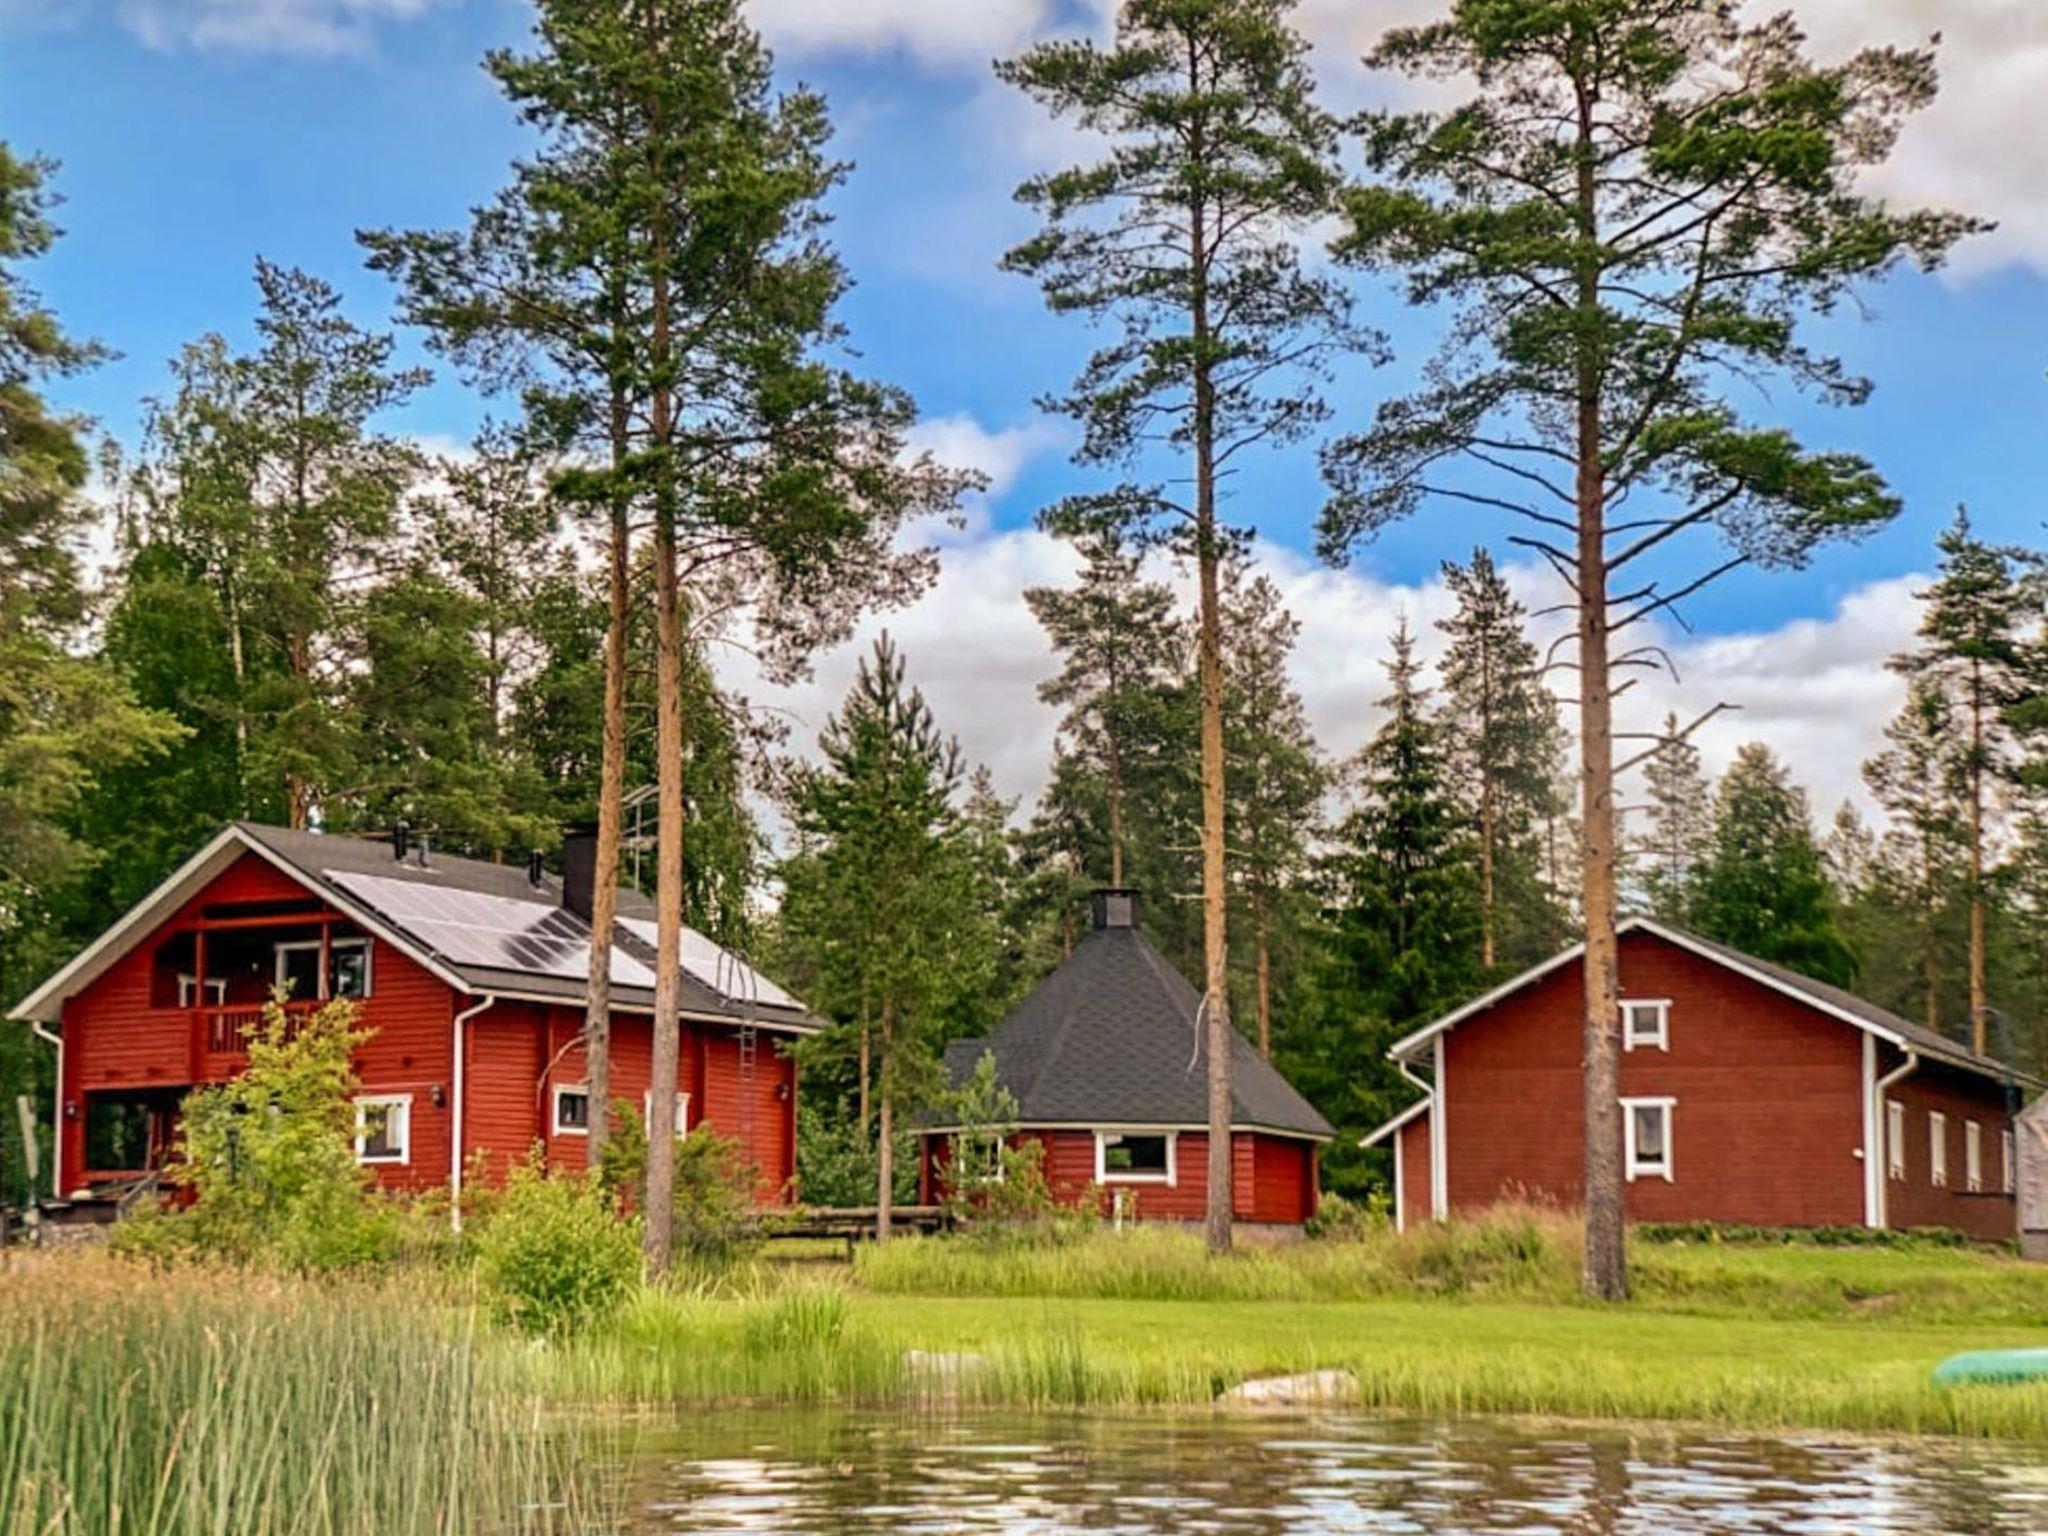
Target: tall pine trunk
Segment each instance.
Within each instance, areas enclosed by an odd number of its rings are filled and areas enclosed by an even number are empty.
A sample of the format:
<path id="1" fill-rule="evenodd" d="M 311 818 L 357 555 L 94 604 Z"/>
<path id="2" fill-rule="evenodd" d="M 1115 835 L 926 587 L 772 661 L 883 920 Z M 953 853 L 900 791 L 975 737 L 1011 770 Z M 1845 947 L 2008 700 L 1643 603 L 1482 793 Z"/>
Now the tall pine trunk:
<path id="1" fill-rule="evenodd" d="M 652 113 L 647 171 L 652 207 L 649 359 L 652 381 L 648 430 L 654 447 L 654 557 L 657 617 L 657 930 L 644 1245 L 648 1271 L 655 1278 L 667 1274 L 672 1258 L 674 1211 L 674 1115 L 679 1066 L 680 939 L 682 920 L 685 822 L 681 623 L 677 543 L 678 495 L 672 437 L 675 403 L 671 374 L 670 293 L 666 265 L 669 255 L 667 188 L 659 147 L 665 129 L 658 106 Z M 645 13 L 648 58 L 660 59 L 662 46 L 659 0 L 648 0 Z"/>
<path id="2" fill-rule="evenodd" d="M 614 389 L 610 405 L 612 483 L 608 561 L 608 614 L 606 635 L 600 783 L 591 894 L 592 939 L 584 1036 L 588 1105 L 587 1166 L 599 1167 L 610 1132 L 610 1021 L 611 955 L 620 871 L 626 750 L 626 710 L 630 608 L 630 501 L 620 477 L 628 449 L 628 418 L 624 394 Z"/>
<path id="3" fill-rule="evenodd" d="M 1496 843 L 1497 839 L 1496 778 L 1497 765 L 1493 725 L 1494 687 L 1491 636 L 1482 630 L 1480 638 L 1481 694 L 1478 751 L 1480 800 L 1481 924 L 1481 964 L 1483 972 L 1490 973 L 1496 964 Z"/>
<path id="4" fill-rule="evenodd" d="M 1596 249 L 1599 236 L 1594 143 L 1595 99 L 1590 85 L 1578 85 L 1577 209 L 1587 255 L 1582 261 L 1575 300 L 1588 328 L 1578 339 L 1575 494 L 1577 522 L 1576 566 L 1581 708 L 1582 900 L 1585 928 L 1582 1042 L 1585 1225 L 1583 1287 L 1595 1299 L 1618 1301 L 1627 1296 L 1618 1033 L 1619 1001 L 1613 739 L 1605 528 L 1605 495 L 1600 342 L 1590 325 L 1601 306 Z"/>
<path id="5" fill-rule="evenodd" d="M 1192 339 L 1195 351 L 1193 417 L 1196 494 L 1195 543 L 1199 575 L 1198 656 L 1202 820 L 1201 833 L 1205 1011 L 1208 1064 L 1208 1142 L 1205 1234 L 1209 1253 L 1221 1255 L 1231 1250 L 1233 1209 L 1231 1026 L 1228 998 L 1223 697 L 1219 571 L 1221 550 L 1216 520 L 1215 403 L 1209 349 L 1212 343 L 1209 309 L 1207 205 L 1199 196 L 1189 207 Z M 1189 83 L 1198 92 L 1203 86 L 1199 56 L 1190 42 Z M 1208 149 L 1198 125 L 1189 159 L 1201 164 Z"/>
<path id="6" fill-rule="evenodd" d="M 1122 763 L 1120 746 L 1113 731 L 1107 734 L 1107 787 L 1111 864 L 1110 885 L 1121 888 L 1124 882 L 1124 823 Z"/>
<path id="7" fill-rule="evenodd" d="M 1269 910 L 1266 893 L 1261 889 L 1255 893 L 1254 917 L 1255 967 L 1255 1000 L 1258 1040 L 1262 1056 L 1270 1062 L 1272 1055 L 1272 966 Z"/>

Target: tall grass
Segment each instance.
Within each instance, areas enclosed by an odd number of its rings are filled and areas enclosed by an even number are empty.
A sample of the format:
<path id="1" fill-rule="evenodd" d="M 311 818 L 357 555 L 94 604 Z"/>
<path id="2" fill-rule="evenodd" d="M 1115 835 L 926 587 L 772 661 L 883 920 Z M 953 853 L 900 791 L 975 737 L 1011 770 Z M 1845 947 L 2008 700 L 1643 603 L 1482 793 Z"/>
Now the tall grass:
<path id="1" fill-rule="evenodd" d="M 488 1355 L 423 1294 L 318 1289 L 302 1283 L 189 1272 L 159 1275 L 101 1258 L 51 1256 L 0 1272 L 0 1536 L 509 1536 L 586 1530 L 594 1501 L 573 1469 L 578 1448 L 540 1422 L 533 1407 L 492 1387 Z"/>

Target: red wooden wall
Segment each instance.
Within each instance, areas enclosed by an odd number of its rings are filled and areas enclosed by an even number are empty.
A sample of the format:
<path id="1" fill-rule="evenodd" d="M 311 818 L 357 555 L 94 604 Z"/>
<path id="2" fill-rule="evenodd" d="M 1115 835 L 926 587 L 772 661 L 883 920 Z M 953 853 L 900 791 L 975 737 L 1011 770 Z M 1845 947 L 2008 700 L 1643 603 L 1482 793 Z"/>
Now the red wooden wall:
<path id="1" fill-rule="evenodd" d="M 1712 1221 L 1773 1226 L 1861 1225 L 1865 1218 L 1862 1031 L 1649 933 L 1632 933 L 1621 940 L 1621 991 L 1625 999 L 1670 999 L 1669 1051 L 1640 1047 L 1621 1056 L 1622 1097 L 1673 1097 L 1673 1180 L 1643 1176 L 1625 1187 L 1627 1216 L 1634 1221 Z M 1574 1207 L 1582 1201 L 1581 970 L 1573 962 L 1445 1034 L 1444 1041 L 1448 1195 L 1453 1213 L 1470 1213 L 1510 1199 L 1531 1198 Z M 1971 1114 L 1985 1123 L 1986 1188 L 1995 1187 L 2003 1091 L 1987 1080 L 1925 1068 L 1896 1091 L 1922 1107 L 1908 1112 L 1908 1137 L 1918 1136 L 1910 1191 L 1892 1184 L 1891 1225 L 1949 1225 L 1983 1236 L 2012 1236 L 2015 1218 L 2010 1200 L 1962 1197 L 1962 1119 Z M 1951 1102 L 1951 1192 L 1925 1190 L 1925 1099 Z M 1402 1131 L 1408 1218 L 1416 1222 L 1429 1214 L 1427 1115 Z M 1896 1064 L 1896 1054 L 1881 1051 L 1878 1071 Z"/>
<path id="2" fill-rule="evenodd" d="M 187 1087 L 221 1064 L 195 1052 L 194 1012 L 160 1005 L 152 996 L 152 961 L 158 944 L 210 904 L 306 898 L 306 889 L 260 857 L 248 853 L 65 1004 L 61 1171 L 66 1188 L 77 1188 L 85 1171 L 85 1096 L 89 1091 Z M 453 1016 L 478 1000 L 462 994 L 380 939 L 374 943 L 372 995 L 363 1003 L 362 1020 L 373 1033 L 356 1058 L 362 1093 L 411 1095 L 409 1162 L 375 1167 L 380 1186 L 407 1191 L 445 1187 L 449 1178 L 454 1102 Z M 496 1003 L 465 1025 L 465 1151 L 480 1156 L 493 1179 L 540 1144 L 551 1166 L 583 1167 L 581 1138 L 551 1137 L 552 1085 L 582 1081 L 581 1010 L 506 1001 Z M 759 1035 L 746 1155 L 761 1171 L 761 1199 L 787 1200 L 794 1187 L 795 1066 L 777 1036 Z M 691 1125 L 708 1124 L 724 1136 L 741 1134 L 742 1073 L 736 1033 L 728 1027 L 685 1023 L 679 1087 L 691 1095 Z M 650 1023 L 644 1015 L 619 1015 L 613 1029 L 613 1095 L 641 1105 L 649 1079 Z"/>

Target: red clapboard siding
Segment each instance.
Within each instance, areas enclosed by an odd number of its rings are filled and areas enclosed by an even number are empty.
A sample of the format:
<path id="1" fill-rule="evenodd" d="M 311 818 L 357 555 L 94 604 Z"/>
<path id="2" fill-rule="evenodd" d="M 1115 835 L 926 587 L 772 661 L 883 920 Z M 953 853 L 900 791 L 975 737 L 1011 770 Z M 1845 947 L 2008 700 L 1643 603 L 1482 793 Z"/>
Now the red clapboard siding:
<path id="1" fill-rule="evenodd" d="M 1092 1129 L 1031 1128 L 1011 1138 L 1013 1146 L 1033 1142 L 1043 1146 L 1042 1165 L 1051 1194 L 1063 1204 L 1104 1215 L 1110 1214 L 1117 1191 L 1125 1191 L 1125 1216 L 1139 1219 L 1199 1222 L 1205 1218 L 1207 1193 L 1207 1133 L 1184 1131 L 1176 1139 L 1174 1183 L 1133 1183 L 1098 1185 L 1095 1180 L 1095 1136 Z M 1314 1213 L 1316 1148 L 1311 1143 L 1241 1131 L 1233 1139 L 1233 1208 L 1236 1221 L 1294 1225 Z M 920 1197 L 928 1201 L 944 1197 L 948 1189 L 944 1175 L 949 1156 L 944 1137 L 921 1137 Z"/>
<path id="2" fill-rule="evenodd" d="M 246 853 L 64 1005 L 64 1100 L 61 1152 L 65 1184 L 74 1188 L 84 1170 L 84 1095 L 96 1090 L 183 1089 L 205 1080 L 200 1067 L 226 1072 L 233 1057 L 200 1057 L 194 1011 L 158 1005 L 151 992 L 154 952 L 170 932 L 198 921 L 202 908 L 217 903 L 306 899 L 312 892 L 259 856 Z M 478 1156 L 492 1181 L 539 1144 L 550 1167 L 583 1168 L 584 1137 L 552 1135 L 552 1088 L 585 1081 L 581 1009 L 506 1001 L 493 1004 L 465 1024 L 464 1157 Z M 373 985 L 359 1015 L 370 1035 L 355 1064 L 364 1095 L 409 1095 L 411 1102 L 409 1161 L 374 1169 L 379 1185 L 400 1191 L 444 1187 L 451 1173 L 454 1104 L 453 1033 L 455 1013 L 476 1003 L 387 942 L 373 943 Z M 708 1120 L 725 1135 L 748 1129 L 747 1156 L 761 1168 L 763 1201 L 789 1199 L 794 1180 L 795 1064 L 774 1037 L 761 1034 L 747 1116 L 740 1113 L 741 1076 L 734 1030 L 719 1026 L 685 1025 L 678 1084 L 691 1095 L 691 1125 Z M 651 1023 L 644 1015 L 621 1015 L 613 1021 L 611 1094 L 642 1113 L 650 1075 Z M 261 978 L 239 976 L 229 998 L 236 1005 L 262 996 Z"/>
<path id="3" fill-rule="evenodd" d="M 1404 1225 L 1413 1225 L 1430 1219 L 1432 1214 L 1430 1115 L 1426 1111 L 1398 1131 L 1402 1182 L 1400 1215 Z"/>
<path id="4" fill-rule="evenodd" d="M 1886 1158 L 1886 1215 L 1893 1227 L 1943 1226 L 1986 1240 L 2006 1240 L 2016 1235 L 2015 1201 L 2004 1194 L 2003 1134 L 2011 1125 L 2002 1087 L 1981 1078 L 1925 1063 L 1887 1092 L 1887 1099 L 1902 1104 L 1906 1154 L 1903 1178 L 1892 1178 Z M 1946 1115 L 1947 1186 L 1938 1188 L 1932 1183 L 1931 1110 Z M 1967 1187 L 1966 1123 L 1972 1119 L 1981 1126 L 1982 1188 L 1974 1194 Z M 1879 1070 L 1889 1072 L 1900 1059 L 1889 1051 Z"/>

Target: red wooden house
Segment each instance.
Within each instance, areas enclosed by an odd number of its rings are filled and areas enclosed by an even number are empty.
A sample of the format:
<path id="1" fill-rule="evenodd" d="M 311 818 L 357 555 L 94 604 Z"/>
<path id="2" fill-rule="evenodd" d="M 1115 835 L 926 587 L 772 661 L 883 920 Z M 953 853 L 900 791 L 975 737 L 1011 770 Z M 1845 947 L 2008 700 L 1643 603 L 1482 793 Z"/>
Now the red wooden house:
<path id="1" fill-rule="evenodd" d="M 388 843 L 238 823 L 225 828 L 101 937 L 12 1010 L 58 1050 L 56 1194 L 71 1198 L 160 1167 L 174 1143 L 181 1099 L 197 1085 L 228 1080 L 244 1066 L 243 1035 L 277 987 L 288 989 L 290 1010 L 316 1009 L 323 998 L 354 997 L 372 1037 L 359 1051 L 359 1158 L 388 1190 L 458 1189 L 477 1159 L 491 1179 L 539 1145 L 551 1165 L 582 1167 L 589 1114 L 581 1033 L 587 975 L 593 838 L 571 834 L 560 881 L 540 869 L 438 855 L 397 831 Z M 770 1204 L 793 1198 L 796 1068 L 782 1046 L 818 1025 L 802 1005 L 716 945 L 686 929 L 677 1124 L 737 1138 L 759 1176 L 758 1199 Z M 642 895 L 622 888 L 612 954 L 612 1098 L 649 1105 L 655 909 Z"/>
<path id="2" fill-rule="evenodd" d="M 1630 1220 L 1775 1226 L 1949 1227 L 1986 1240 L 2015 1237 L 2013 1114 L 2035 1084 L 1958 1043 L 1842 990 L 1646 918 L 1621 925 L 1620 954 L 1625 1207 Z M 1395 1043 L 1389 1056 L 1425 1095 L 1365 1140 L 1393 1147 L 1399 1222 L 1478 1211 L 1509 1198 L 1535 1198 L 1573 1207 L 1582 1201 L 1581 948 L 1573 948 Z"/>
<path id="3" fill-rule="evenodd" d="M 1091 928 L 1069 957 L 986 1038 L 955 1042 L 945 1054 L 948 1074 L 956 1085 L 966 1082 L 985 1053 L 993 1057 L 998 1081 L 1017 1101 L 1015 1141 L 1041 1143 L 1051 1192 L 1068 1205 L 1105 1212 L 1118 1205 L 1133 1218 L 1199 1222 L 1204 1216 L 1207 1186 L 1207 1052 L 1198 1022 L 1199 996 L 1140 931 L 1135 891 L 1097 891 Z M 1247 1228 L 1294 1228 L 1316 1212 L 1318 1148 L 1334 1134 L 1330 1126 L 1242 1036 L 1233 1033 L 1232 1190 L 1236 1221 Z M 930 1204 L 948 1191 L 947 1169 L 962 1128 L 934 1120 L 920 1132 L 920 1199 Z"/>

